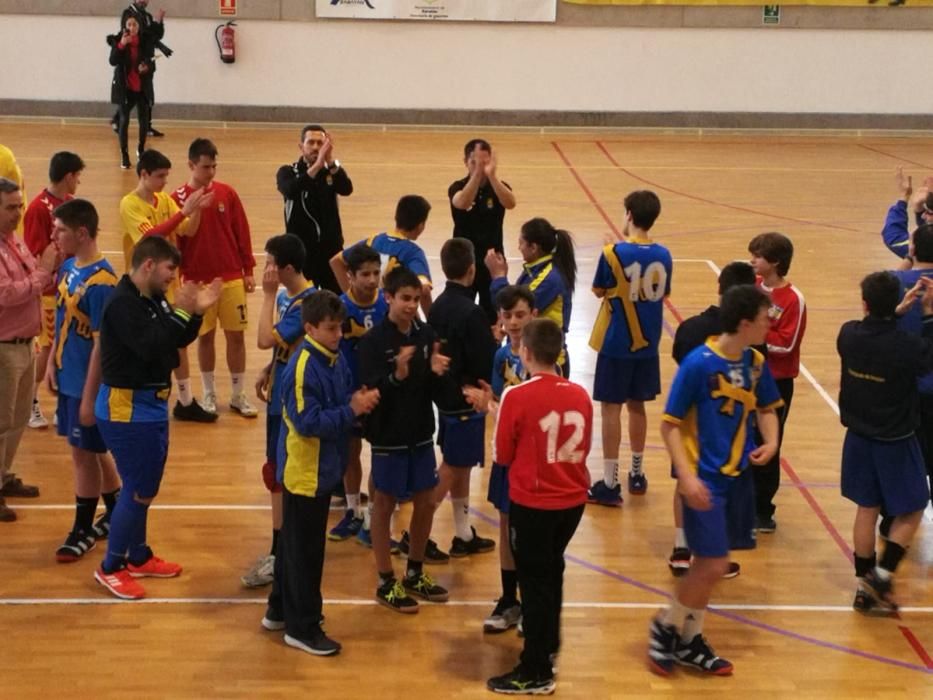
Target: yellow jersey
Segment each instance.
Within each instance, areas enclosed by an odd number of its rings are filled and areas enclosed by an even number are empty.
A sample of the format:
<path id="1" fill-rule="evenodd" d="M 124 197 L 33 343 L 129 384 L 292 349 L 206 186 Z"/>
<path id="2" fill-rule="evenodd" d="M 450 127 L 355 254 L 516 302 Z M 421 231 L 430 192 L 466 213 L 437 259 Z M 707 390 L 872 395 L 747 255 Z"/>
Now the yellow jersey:
<path id="1" fill-rule="evenodd" d="M 123 249 L 126 269 L 130 270 L 133 248 L 145 235 L 147 231 L 167 221 L 180 212 L 180 209 L 171 196 L 163 192 L 154 193 L 154 202 L 146 202 L 134 191 L 123 197 L 120 203 L 120 215 L 123 232 Z M 177 246 L 177 235 L 186 235 L 189 220 L 185 217 L 176 228 L 164 237 Z"/>

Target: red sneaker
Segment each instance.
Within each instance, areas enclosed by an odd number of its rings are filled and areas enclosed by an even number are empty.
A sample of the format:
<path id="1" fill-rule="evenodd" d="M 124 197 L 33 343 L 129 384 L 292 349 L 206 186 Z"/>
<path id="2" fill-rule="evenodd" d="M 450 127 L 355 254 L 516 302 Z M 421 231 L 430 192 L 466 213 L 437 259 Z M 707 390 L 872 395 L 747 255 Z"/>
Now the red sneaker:
<path id="1" fill-rule="evenodd" d="M 94 574 L 95 580 L 101 585 L 106 588 L 115 596 L 122 599 L 131 600 L 137 600 L 145 597 L 145 589 L 133 579 L 131 575 L 126 569 L 122 569 L 109 574 L 104 572 L 102 568 L 98 568 Z"/>
<path id="2" fill-rule="evenodd" d="M 130 576 L 137 578 L 147 577 L 166 578 L 177 577 L 182 571 L 182 567 L 178 564 L 165 561 L 155 556 L 153 556 L 144 563 L 140 565 L 127 564 L 127 570 Z"/>

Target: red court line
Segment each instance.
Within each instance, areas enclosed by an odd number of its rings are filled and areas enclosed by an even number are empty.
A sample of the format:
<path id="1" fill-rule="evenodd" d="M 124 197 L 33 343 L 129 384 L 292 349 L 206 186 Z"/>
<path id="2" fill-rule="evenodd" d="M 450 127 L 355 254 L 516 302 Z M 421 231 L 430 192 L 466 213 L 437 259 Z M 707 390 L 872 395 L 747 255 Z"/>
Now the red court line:
<path id="1" fill-rule="evenodd" d="M 861 233 L 858 229 L 790 217 L 725 203 L 676 190 L 638 175 L 624 167 L 612 156 L 601 141 L 596 141 L 595 145 L 601 151 L 614 167 L 631 177 L 654 188 L 703 203 L 719 207 L 767 217 L 808 226 L 821 227 L 850 232 Z"/>
<path id="2" fill-rule="evenodd" d="M 924 663 L 928 669 L 933 669 L 933 660 L 927 652 L 923 645 L 910 629 L 904 626 L 899 626 L 900 630 L 910 645 Z"/>
<path id="3" fill-rule="evenodd" d="M 844 539 L 806 486 L 786 459 L 781 458 L 780 462 L 782 467 L 841 551 L 851 563 L 854 563 L 854 554 Z M 616 236 L 621 239 L 620 232 L 606 214 L 599 202 L 556 142 L 551 141 L 552 146 L 590 201 L 599 212 Z M 905 626 L 898 626 L 911 647 L 929 669 L 933 669 L 930 658 L 925 649 L 910 629 Z M 665 304 L 680 324 L 684 321 L 682 316 L 670 301 L 665 298 Z M 598 141 L 597 145 L 615 165 L 624 171 Z M 641 180 L 649 184 L 654 184 Z"/>
<path id="4" fill-rule="evenodd" d="M 589 200 L 597 210 L 617 239 L 623 240 L 623 235 L 603 208 L 592 192 L 559 146 L 557 142 L 552 141 L 551 144 L 554 149 Z M 683 322 L 683 318 L 667 297 L 663 301 L 666 307 L 679 323 Z"/>
<path id="5" fill-rule="evenodd" d="M 860 148 L 897 160 L 926 169 L 933 170 L 933 166 L 932 166 L 899 156 L 881 149 L 863 144 L 855 144 Z"/>

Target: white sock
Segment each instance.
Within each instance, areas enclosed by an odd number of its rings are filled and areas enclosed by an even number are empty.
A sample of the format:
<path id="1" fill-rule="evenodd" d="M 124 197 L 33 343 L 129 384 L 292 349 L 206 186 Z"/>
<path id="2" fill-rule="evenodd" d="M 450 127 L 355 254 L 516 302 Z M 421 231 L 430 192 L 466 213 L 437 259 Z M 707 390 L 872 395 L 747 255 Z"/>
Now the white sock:
<path id="1" fill-rule="evenodd" d="M 684 621 L 681 636 L 683 642 L 689 644 L 697 635 L 702 633 L 703 624 L 705 616 L 705 609 L 701 610 L 693 609 L 687 609 L 687 614 Z"/>
<path id="2" fill-rule="evenodd" d="M 451 498 L 455 528 L 457 537 L 465 541 L 471 541 L 473 538 L 473 532 L 469 523 L 469 497 L 464 498 Z"/>
<path id="3" fill-rule="evenodd" d="M 355 517 L 359 517 L 361 510 L 360 502 L 361 500 L 360 493 L 358 492 L 353 494 L 347 493 L 346 498 L 348 509 L 353 511 Z"/>
<path id="4" fill-rule="evenodd" d="M 642 474 L 643 455 L 642 451 L 637 453 L 633 452 L 632 455 L 632 459 L 631 474 L 636 476 Z"/>
<path id="5" fill-rule="evenodd" d="M 671 604 L 663 615 L 662 621 L 666 624 L 674 626 L 679 632 L 682 628 L 689 609 L 680 603 L 676 599 L 672 599 Z"/>
<path id="6" fill-rule="evenodd" d="M 232 396 L 239 396 L 243 391 L 245 373 L 231 373 Z"/>
<path id="7" fill-rule="evenodd" d="M 212 393 L 216 393 L 215 388 L 215 374 L 212 370 L 211 372 L 201 372 L 202 381 L 203 389 L 205 394 Z"/>
<path id="8" fill-rule="evenodd" d="M 604 482 L 608 488 L 614 488 L 618 482 L 618 469 L 619 467 L 617 459 L 603 459 L 604 478 Z"/>
<path id="9" fill-rule="evenodd" d="M 184 406 L 189 406 L 192 402 L 191 384 L 190 379 L 177 380 L 177 384 L 179 393 L 179 402 Z"/>
<path id="10" fill-rule="evenodd" d="M 874 571 L 878 578 L 884 581 L 889 581 L 892 577 L 892 572 L 882 568 L 880 566 L 876 566 Z"/>
<path id="11" fill-rule="evenodd" d="M 687 542 L 683 528 L 675 528 L 675 548 L 688 548 Z"/>
<path id="12" fill-rule="evenodd" d="M 368 503 L 366 508 L 363 513 L 363 529 L 367 531 L 371 529 L 371 518 L 373 510 L 373 503 L 371 499 Z"/>

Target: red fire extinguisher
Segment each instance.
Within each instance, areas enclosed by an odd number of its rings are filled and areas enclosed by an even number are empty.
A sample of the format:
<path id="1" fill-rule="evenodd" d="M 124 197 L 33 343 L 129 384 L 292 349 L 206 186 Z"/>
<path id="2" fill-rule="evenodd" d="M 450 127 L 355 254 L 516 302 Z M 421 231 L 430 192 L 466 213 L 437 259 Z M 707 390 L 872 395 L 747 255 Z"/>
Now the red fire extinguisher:
<path id="1" fill-rule="evenodd" d="M 218 25 L 215 31 L 215 38 L 220 54 L 220 59 L 225 63 L 234 63 L 236 58 L 235 43 L 235 21 L 230 21 L 225 24 Z"/>

